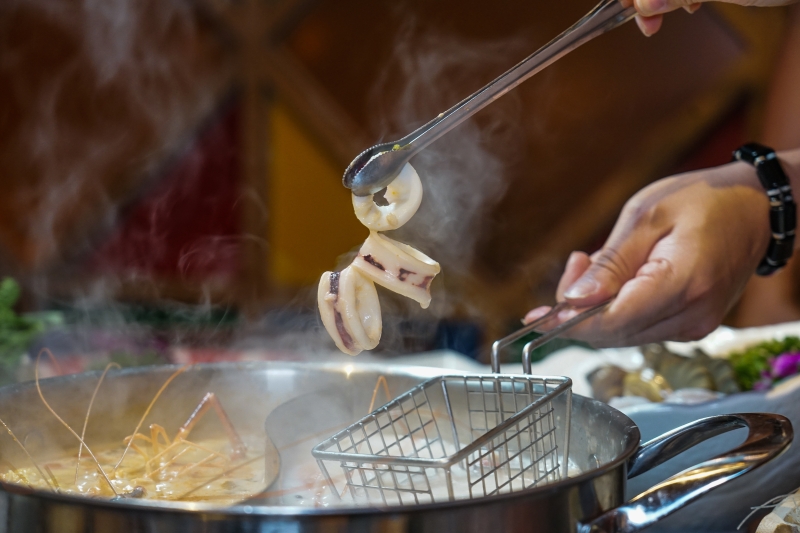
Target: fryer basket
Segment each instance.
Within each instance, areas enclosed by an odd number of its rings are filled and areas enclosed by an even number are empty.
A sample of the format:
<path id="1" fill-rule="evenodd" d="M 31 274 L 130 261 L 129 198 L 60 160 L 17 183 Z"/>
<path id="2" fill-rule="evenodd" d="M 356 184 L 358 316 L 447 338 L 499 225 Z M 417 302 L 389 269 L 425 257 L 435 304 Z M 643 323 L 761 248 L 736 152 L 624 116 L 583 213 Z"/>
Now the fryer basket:
<path id="1" fill-rule="evenodd" d="M 445 501 L 514 492 L 553 482 L 566 477 L 569 439 L 569 415 L 571 407 L 571 379 L 564 377 L 544 377 L 525 375 L 492 374 L 488 375 L 445 375 L 427 380 L 316 446 L 312 451 L 332 491 L 338 496 L 397 505 Z M 561 396 L 566 408 L 556 417 L 554 402 Z M 558 442 L 557 424 L 563 424 L 562 439 Z M 334 476 L 335 469 L 339 469 L 344 476 Z"/>

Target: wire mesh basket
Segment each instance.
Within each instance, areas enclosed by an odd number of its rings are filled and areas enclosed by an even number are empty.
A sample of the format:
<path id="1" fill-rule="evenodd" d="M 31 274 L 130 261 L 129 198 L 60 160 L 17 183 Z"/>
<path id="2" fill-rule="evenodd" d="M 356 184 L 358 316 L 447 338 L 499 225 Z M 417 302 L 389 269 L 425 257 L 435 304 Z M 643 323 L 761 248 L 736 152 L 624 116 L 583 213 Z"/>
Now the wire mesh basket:
<path id="1" fill-rule="evenodd" d="M 467 376 L 450 375 L 433 378 L 417 386 L 316 446 L 312 452 L 333 491 L 340 497 L 350 496 L 357 501 L 369 501 L 392 505 L 416 504 L 515 492 L 554 482 L 566 476 L 569 438 L 569 416 L 571 408 L 571 379 L 563 377 L 541 377 L 526 375 L 491 374 Z"/>

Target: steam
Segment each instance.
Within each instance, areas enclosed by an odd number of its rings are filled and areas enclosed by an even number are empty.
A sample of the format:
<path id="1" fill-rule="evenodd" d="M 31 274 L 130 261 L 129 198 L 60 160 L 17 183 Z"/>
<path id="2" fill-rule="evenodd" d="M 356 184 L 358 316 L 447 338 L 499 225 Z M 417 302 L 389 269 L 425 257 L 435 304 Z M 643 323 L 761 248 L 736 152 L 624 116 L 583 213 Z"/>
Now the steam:
<path id="1" fill-rule="evenodd" d="M 513 91 L 438 140 L 411 161 L 423 180 L 424 196 L 420 210 L 408 224 L 392 233 L 391 237 L 410 244 L 440 262 L 443 272 L 433 285 L 433 302 L 429 310 L 421 312 L 416 304 L 382 293 L 384 328 L 382 346 L 391 348 L 430 338 L 438 325 L 431 318 L 457 315 L 475 316 L 481 313 L 472 304 L 465 285 L 479 281 L 468 279 L 479 239 L 490 224 L 486 217 L 507 191 L 503 170 L 520 159 L 525 134 L 521 124 L 521 102 Z M 410 22 L 399 34 L 391 62 L 375 86 L 369 106 L 370 110 L 378 110 L 374 126 L 385 142 L 405 135 L 465 98 L 518 61 L 528 48 L 524 39 L 512 38 L 499 41 L 470 41 Z"/>
<path id="2" fill-rule="evenodd" d="M 142 184 L 130 176 L 146 174 L 153 183 L 159 179 L 165 155 L 178 153 L 198 126 L 192 117 L 209 116 L 227 79 L 224 69 L 199 60 L 225 57 L 217 45 L 208 43 L 192 3 L 179 0 L 150 1 L 144 9 L 138 0 L 83 0 L 72 4 L 45 0 L 13 0 L 8 7 L 45 13 L 48 24 L 56 25 L 65 43 L 74 48 L 68 60 L 59 62 L 36 93 L 16 104 L 30 113 L 15 126 L 14 143 L 0 149 L 18 151 L 33 168 L 37 181 L 25 189 L 19 203 L 26 205 L 24 238 L 37 244 L 29 261 L 35 265 L 52 265 L 46 272 L 27 277 L 27 283 L 38 295 L 50 299 L 53 280 L 79 273 L 68 266 L 86 264 L 81 260 L 119 224 L 121 198 L 131 198 Z M 423 179 L 425 194 L 421 208 L 411 222 L 390 236 L 422 250 L 442 264 L 443 272 L 433 285 L 434 302 L 429 310 L 421 311 L 416 303 L 382 293 L 385 329 L 383 346 L 392 351 L 429 338 L 437 317 L 478 314 L 465 290 L 478 242 L 488 223 L 487 215 L 505 193 L 504 169 L 517 161 L 526 135 L 520 124 L 521 102 L 512 92 L 429 147 L 412 161 Z M 372 130 L 385 141 L 402 136 L 444 111 L 507 69 L 529 51 L 526 39 L 512 38 L 496 41 L 469 40 L 410 21 L 399 31 L 391 60 L 373 89 L 369 104 Z M 290 306 L 301 312 L 283 311 L 266 315 L 238 337 L 242 338 L 257 332 L 262 339 L 242 344 L 253 345 L 268 337 L 290 350 L 321 346 L 313 332 L 317 326 L 313 292 L 301 293 Z M 124 279 L 101 278 L 69 305 L 82 312 L 107 307 Z M 180 269 L 187 271 L 210 262 L 208 249 L 220 250 L 219 239 L 212 238 L 181 251 Z M 78 131 L 67 110 L 84 104 L 95 122 L 91 131 Z M 94 98 L 90 103 L 69 101 L 77 83 L 89 84 Z M 112 328 L 128 324 L 126 318 L 109 313 L 105 319 Z M 23 94 L 31 88 L 13 77 L 10 81 L 14 94 Z M 78 220 L 78 226 L 94 228 L 89 236 L 65 224 L 65 220 Z M 90 216 L 73 212 L 76 205 L 92 205 Z M 169 212 L 174 197 L 158 207 L 155 214 Z M 210 298 L 194 309 L 201 315 L 210 309 Z M 186 42 L 200 43 L 197 51 L 187 51 Z M 111 176 L 98 187 L 94 176 Z M 137 124 L 138 130 L 119 126 L 127 121 Z M 341 267 L 352 260 L 352 253 L 342 258 Z M 236 250 L 236 241 L 225 242 L 224 246 Z"/>
<path id="3" fill-rule="evenodd" d="M 197 141 L 212 144 L 226 138 L 231 115 L 226 94 L 233 66 L 225 43 L 198 10 L 198 4 L 187 0 L 83 0 L 56 3 L 49 0 L 11 0 L 0 7 L 3 38 L 0 93 L 11 112 L 0 115 L 0 163 L 11 186 L 3 201 L 3 243 L 11 253 L 0 259 L 0 268 L 26 285 L 27 308 L 65 308 L 69 329 L 51 328 L 30 350 L 48 346 L 65 359 L 70 355 L 133 356 L 139 362 L 162 362 L 176 343 L 222 346 L 231 341 L 231 315 L 211 305 L 211 291 L 228 280 L 209 276 L 196 283 L 202 294 L 199 304 L 188 305 L 164 300 L 149 272 L 178 254 L 177 275 L 192 280 L 211 270 L 212 253 L 232 256 L 240 249 L 234 228 L 186 242 L 182 250 L 171 249 L 163 234 L 177 205 L 186 205 L 186 197 L 222 151 L 188 149 Z M 140 233 L 124 239 L 112 239 L 133 206 L 144 196 L 151 206 L 146 223 L 133 225 Z M 138 269 L 115 269 L 109 274 L 96 260 L 98 245 L 121 248 L 112 258 L 136 257 Z M 158 299 L 158 311 L 113 300 L 130 281 L 149 298 Z M 178 186 L 163 179 L 180 161 Z M 195 205 L 194 209 L 213 219 L 215 206 Z M 248 190 L 228 202 L 253 203 Z M 31 378 L 32 368 L 22 368 L 18 377 Z M 222 277 L 234 274 L 212 271 Z M 78 288 L 76 280 L 88 282 Z M 169 329 L 160 328 L 169 319 Z"/>
<path id="4" fill-rule="evenodd" d="M 505 193 L 504 168 L 518 158 L 524 134 L 519 118 L 521 103 L 513 92 L 503 97 L 503 105 L 492 105 L 433 144 L 416 157 L 412 163 L 424 179 L 425 195 L 421 209 L 408 225 L 396 232 L 397 236 L 409 238 L 431 253 L 451 272 L 465 272 L 473 257 L 483 220 Z M 466 97 L 513 64 L 525 48 L 522 39 L 512 39 L 499 42 L 472 42 L 409 24 L 400 34 L 391 63 L 377 82 L 370 107 L 379 111 L 376 127 L 387 141 L 393 135 L 408 133 Z M 501 154 L 496 152 L 498 146 L 506 147 Z"/>
<path id="5" fill-rule="evenodd" d="M 423 151 L 412 162 L 423 180 L 424 194 L 420 209 L 407 225 L 387 235 L 421 250 L 442 265 L 442 272 L 432 284 L 433 300 L 429 309 L 423 310 L 416 302 L 379 288 L 384 328 L 378 352 L 403 353 L 422 351 L 430 347 L 442 318 L 476 316 L 482 311 L 474 307 L 465 285 L 469 280 L 477 244 L 487 225 L 487 216 L 506 191 L 504 169 L 518 161 L 525 141 L 520 119 L 521 101 L 512 92 Z M 529 47 L 525 39 L 511 38 L 498 41 L 471 41 L 408 21 L 396 37 L 392 57 L 371 91 L 368 107 L 376 142 L 393 140 L 405 135 L 452 106 L 503 72 L 524 56 Z M 319 322 L 316 311 L 316 291 L 315 287 L 299 294 L 288 307 L 306 312 L 279 311 L 265 315 L 254 329 L 259 334 L 240 341 L 237 345 L 246 348 L 265 345 L 275 349 L 316 354 L 335 348 Z M 340 271 L 353 261 L 357 249 L 340 256 L 334 268 Z"/>
<path id="6" fill-rule="evenodd" d="M 4 68 L 12 98 L 8 105 L 20 113 L 6 123 L 9 142 L 0 151 L 0 160 L 15 161 L 10 175 L 27 176 L 26 185 L 15 188 L 17 196 L 8 202 L 17 210 L 10 215 L 26 223 L 17 226 L 15 238 L 28 244 L 15 255 L 24 255 L 25 269 L 45 272 L 36 282 L 47 295 L 48 270 L 61 272 L 88 252 L 118 224 L 120 205 L 130 202 L 143 185 L 158 179 L 166 156 L 178 152 L 198 125 L 195 117 L 208 116 L 218 99 L 225 72 L 213 63 L 219 59 L 214 41 L 206 38 L 190 3 L 176 0 L 143 3 L 132 0 L 84 0 L 80 2 L 52 2 L 48 0 L 17 0 L 3 6 L 11 25 L 20 22 L 32 35 L 19 37 L 11 51 L 20 61 Z M 53 41 L 43 45 L 32 37 L 42 26 Z M 32 67 L 43 54 L 47 64 Z M 195 50 L 184 49 L 189 42 Z"/>

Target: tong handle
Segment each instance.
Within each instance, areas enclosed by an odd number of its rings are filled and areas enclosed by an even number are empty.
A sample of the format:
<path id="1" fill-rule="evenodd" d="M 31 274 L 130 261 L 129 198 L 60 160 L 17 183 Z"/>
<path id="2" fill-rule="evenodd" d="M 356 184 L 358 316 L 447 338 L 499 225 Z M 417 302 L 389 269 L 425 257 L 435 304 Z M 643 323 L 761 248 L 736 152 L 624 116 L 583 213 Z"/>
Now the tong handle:
<path id="1" fill-rule="evenodd" d="M 397 142 L 408 159 L 471 116 L 565 55 L 585 43 L 631 20 L 636 14 L 635 8 L 623 6 L 619 0 L 603 0 L 580 20 L 540 49 L 529 56 L 487 85 L 440 115 Z"/>
<path id="2" fill-rule="evenodd" d="M 603 310 L 609 305 L 611 301 L 607 301 L 589 308 L 549 331 L 545 332 L 538 338 L 526 344 L 523 350 L 522 364 L 524 373 L 531 375 L 531 355 L 534 350 L 553 340 L 580 323 Z M 519 339 L 531 333 L 554 318 L 562 311 L 573 306 L 565 302 L 559 302 L 546 314 L 522 328 L 507 336 L 494 342 L 492 346 L 491 363 L 493 373 L 500 373 L 500 350 Z"/>

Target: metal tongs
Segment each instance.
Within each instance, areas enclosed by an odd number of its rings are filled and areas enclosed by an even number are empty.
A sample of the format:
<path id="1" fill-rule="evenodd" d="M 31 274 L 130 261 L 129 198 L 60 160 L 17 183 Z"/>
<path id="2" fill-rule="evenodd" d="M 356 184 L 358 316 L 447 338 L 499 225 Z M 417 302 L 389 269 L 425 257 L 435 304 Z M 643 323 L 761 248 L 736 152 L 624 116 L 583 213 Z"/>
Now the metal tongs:
<path id="1" fill-rule="evenodd" d="M 391 183 L 406 163 L 420 151 L 489 104 L 579 46 L 631 20 L 637 14 L 633 7 L 624 7 L 619 0 L 603 0 L 578 22 L 540 49 L 475 93 L 400 140 L 378 144 L 366 150 L 356 157 L 347 168 L 343 177 L 343 184 L 359 197 L 376 193 Z"/>
<path id="2" fill-rule="evenodd" d="M 587 319 L 604 310 L 611 302 L 610 300 L 590 307 L 573 317 L 543 334 L 539 337 L 524 346 L 522 360 L 524 374 L 531 374 L 531 355 L 534 350 L 548 343 Z M 493 373 L 500 373 L 500 352 L 504 347 L 533 332 L 555 318 L 560 312 L 574 307 L 566 302 L 559 302 L 547 313 L 538 319 L 509 335 L 494 342 L 492 346 L 491 363 Z"/>

